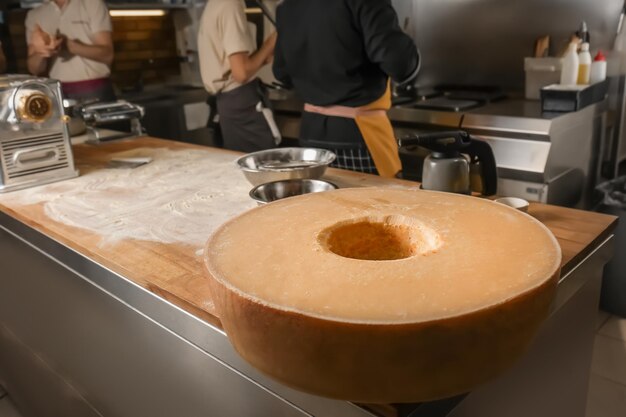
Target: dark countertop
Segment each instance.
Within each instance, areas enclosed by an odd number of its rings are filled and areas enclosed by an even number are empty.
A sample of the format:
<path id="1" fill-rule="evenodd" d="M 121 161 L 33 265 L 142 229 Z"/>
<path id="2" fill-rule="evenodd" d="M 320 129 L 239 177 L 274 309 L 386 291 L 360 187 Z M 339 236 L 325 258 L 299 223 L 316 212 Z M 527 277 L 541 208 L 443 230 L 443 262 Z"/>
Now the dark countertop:
<path id="1" fill-rule="evenodd" d="M 208 94 L 204 88 L 199 86 L 181 85 L 150 85 L 139 91 L 123 91 L 119 94 L 119 98 L 135 103 L 140 104 L 148 102 L 164 101 L 189 102 L 206 101 Z"/>
<path id="2" fill-rule="evenodd" d="M 480 107 L 457 112 L 449 111 L 414 108 L 411 103 L 406 103 L 392 107 L 388 113 L 392 122 L 399 124 L 424 124 L 448 127 L 460 127 L 464 118 L 465 120 L 463 126 L 473 127 L 474 123 L 483 123 L 486 118 L 496 120 L 496 124 L 503 124 L 514 122 L 518 124 L 522 121 L 532 123 L 534 131 L 548 132 L 553 124 L 567 123 L 567 120 L 575 116 L 579 112 L 565 113 L 546 113 L 541 111 L 541 102 L 537 100 L 529 100 L 518 98 L 507 98 L 492 102 Z M 303 103 L 293 92 L 285 90 L 270 90 L 270 97 L 277 113 L 284 113 L 292 115 L 301 114 L 303 107 Z M 589 106 L 579 111 L 597 111 L 606 108 L 606 102 L 600 102 Z"/>

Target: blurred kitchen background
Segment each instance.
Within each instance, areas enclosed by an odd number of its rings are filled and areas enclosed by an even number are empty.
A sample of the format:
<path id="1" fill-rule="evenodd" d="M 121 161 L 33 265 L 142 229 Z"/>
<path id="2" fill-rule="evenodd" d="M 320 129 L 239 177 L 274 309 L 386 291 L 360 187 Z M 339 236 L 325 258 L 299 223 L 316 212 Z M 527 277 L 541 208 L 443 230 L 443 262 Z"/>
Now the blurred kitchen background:
<path id="1" fill-rule="evenodd" d="M 582 21 L 586 21 L 590 31 L 592 51 L 612 49 L 623 0 L 392 0 L 400 18 L 400 24 L 415 40 L 422 54 L 423 66 L 416 85 L 425 89 L 442 85 L 485 86 L 496 88 L 508 97 L 523 97 L 525 84 L 524 58 L 533 56 L 535 39 L 548 34 L 551 38 L 550 55 L 560 54 Z M 112 75 L 119 97 L 142 104 L 147 109 L 143 123 L 149 135 L 210 145 L 212 141 L 205 128 L 208 109 L 198 70 L 196 37 L 199 18 L 204 5 L 204 0 L 108 0 L 114 31 L 115 58 Z M 24 22 L 27 9 L 38 4 L 39 0 L 9 0 L 1 3 L 4 24 L 0 35 L 10 65 L 9 72 L 26 73 L 26 50 Z M 273 29 L 255 2 L 247 0 L 249 20 L 256 25 L 258 42 Z M 280 120 L 286 137 L 294 139 L 299 126 L 290 107 L 281 107 L 286 116 Z M 603 129 L 608 136 L 618 135 L 620 114 L 609 118 L 601 127 L 595 117 L 595 130 Z M 610 166 L 604 166 L 605 178 L 618 173 L 619 158 L 614 155 Z M 575 206 L 580 198 L 546 198 L 546 202 Z M 266 82 L 272 83 L 271 69 L 266 66 L 261 75 Z M 623 153 L 617 140 L 607 145 L 613 153 Z M 265 5 L 273 12 L 278 0 L 264 0 Z M 618 110 L 621 114 L 621 107 L 616 104 L 607 111 Z M 613 84 L 613 90 L 616 95 L 621 85 Z M 600 162 L 592 169 L 601 172 Z"/>
<path id="2" fill-rule="evenodd" d="M 402 22 L 409 18 L 409 30 L 422 53 L 423 64 L 418 83 L 425 85 L 434 85 L 448 83 L 483 85 L 497 85 L 510 92 L 524 92 L 524 57 L 533 56 L 534 44 L 538 37 L 548 34 L 551 38 L 551 56 L 559 55 L 566 48 L 572 33 L 577 30 L 582 20 L 587 22 L 590 34 L 592 50 L 610 51 L 613 47 L 620 14 L 624 5 L 623 0 L 393 0 Z"/>
<path id="3" fill-rule="evenodd" d="M 421 52 L 422 68 L 410 97 L 397 96 L 390 116 L 398 137 L 409 131 L 461 128 L 489 142 L 497 157 L 500 192 L 530 200 L 588 209 L 599 203 L 593 192 L 598 183 L 626 173 L 626 135 L 624 131 L 624 72 L 619 63 L 623 55 L 612 52 L 624 0 L 391 0 L 399 15 L 400 25 L 413 37 Z M 208 145 L 212 145 L 212 136 L 206 127 L 209 112 L 199 73 L 196 35 L 205 0 L 108 0 L 112 18 L 115 53 L 112 76 L 119 98 L 145 106 L 144 128 L 153 136 Z M 549 56 L 560 56 L 584 20 L 590 33 L 592 55 L 602 49 L 609 57 L 609 98 L 572 113 L 550 114 L 543 112 L 538 97 L 539 85 L 531 85 L 532 95 L 525 91 L 529 83 L 552 79 L 558 82 L 558 69 L 546 72 L 531 70 L 525 58 L 534 57 L 537 38 L 550 36 Z M 9 72 L 26 73 L 26 47 L 24 21 L 27 9 L 38 4 L 40 0 L 7 0 L 0 5 L 3 23 L 0 36 L 9 64 Z M 288 92 L 277 88 L 272 95 L 278 122 L 287 146 L 294 144 L 298 134 L 302 104 Z M 274 29 L 255 1 L 246 0 L 248 20 L 255 25 L 258 44 Z M 403 163 L 419 168 L 419 155 L 403 154 Z M 269 65 L 262 70 L 261 76 L 268 85 L 274 82 Z M 263 0 L 272 13 L 279 0 Z M 465 94 L 456 98 L 447 87 L 453 87 Z"/>
<path id="4" fill-rule="evenodd" d="M 393 0 L 402 27 L 412 36 L 421 52 L 422 64 L 415 91 L 406 101 L 395 99 L 398 106 L 389 113 L 398 136 L 408 131 L 462 128 L 492 145 L 498 166 L 499 193 L 552 204 L 589 209 L 601 209 L 602 197 L 594 190 L 598 184 L 626 174 L 625 89 L 624 52 L 612 52 L 624 0 Z M 108 0 L 113 23 L 115 55 L 112 76 L 119 98 L 143 105 L 146 112 L 142 122 L 149 135 L 211 146 L 211 136 L 206 126 L 209 113 L 206 93 L 200 80 L 196 38 L 199 20 L 205 2 L 200 0 Z M 590 36 L 592 54 L 602 49 L 609 58 L 608 98 L 574 112 L 557 114 L 543 113 L 538 96 L 538 85 L 526 91 L 533 77 L 558 80 L 558 70 L 531 70 L 524 60 L 535 55 L 535 43 L 538 38 L 550 36 L 549 56 L 560 56 L 582 21 L 586 22 Z M 626 406 L 626 323 L 604 314 L 599 322 L 588 411 L 588 417 L 623 416 Z M 26 48 L 24 20 L 28 8 L 37 5 L 38 1 L 3 0 L 0 4 L 0 38 L 12 73 L 26 73 Z M 277 116 L 286 144 L 293 144 L 298 133 L 301 102 L 279 87 L 272 95 Z M 258 43 L 274 29 L 254 1 L 247 0 L 249 20 L 255 25 Z M 448 85 L 475 93 L 473 99 L 452 100 L 449 95 L 427 107 L 418 105 L 444 90 L 436 87 Z M 616 247 L 617 269 L 624 270 L 623 248 Z M 260 75 L 268 85 L 274 81 L 267 66 Z M 274 11 L 278 0 L 263 0 L 270 11 Z M 402 158 L 410 164 L 414 155 L 408 152 Z M 614 211 L 626 222 L 624 211 Z"/>
<path id="5" fill-rule="evenodd" d="M 613 52 L 620 15 L 625 7 L 622 0 L 392 0 L 402 28 L 412 36 L 421 52 L 422 66 L 414 90 L 397 92 L 390 116 L 398 137 L 408 132 L 461 128 L 492 145 L 498 167 L 499 193 L 547 203 L 589 209 L 595 208 L 600 199 L 594 189 L 599 183 L 626 174 L 625 85 L 626 52 Z M 207 127 L 209 109 L 199 73 L 196 35 L 205 0 L 108 0 L 112 18 L 115 56 L 111 74 L 119 98 L 142 105 L 146 109 L 142 124 L 149 135 L 206 145 L 213 145 L 211 132 Z M 588 26 L 592 53 L 602 50 L 609 58 L 608 98 L 583 106 L 575 112 L 551 113 L 542 110 L 538 89 L 549 82 L 559 82 L 559 68 L 544 65 L 543 58 L 533 60 L 537 39 L 549 36 L 548 56 L 559 57 L 583 21 Z M 9 72 L 26 73 L 26 46 L 24 21 L 28 8 L 36 6 L 41 0 L 7 0 L 1 4 L 2 22 L 0 37 L 9 63 Z M 265 66 L 259 75 L 271 87 L 277 122 L 287 146 L 297 143 L 302 103 L 291 93 L 274 85 L 270 66 Z M 255 27 L 257 43 L 274 30 L 255 0 L 246 0 L 248 19 Z M 405 178 L 418 180 L 424 155 L 418 150 L 403 149 L 401 153 Z M 273 13 L 279 0 L 263 0 L 263 4 Z"/>
<path id="6" fill-rule="evenodd" d="M 624 4 L 621 0 L 392 0 L 402 25 L 414 38 L 422 54 L 423 63 L 418 83 L 425 86 L 454 83 L 458 84 L 497 85 L 505 90 L 522 92 L 524 88 L 524 57 L 532 56 L 535 40 L 542 35 L 550 35 L 552 40 L 551 56 L 565 50 L 571 35 L 584 19 L 588 25 L 593 49 L 612 50 L 620 13 Z M 107 4 L 113 13 L 114 34 L 116 57 L 112 75 L 118 88 L 123 89 L 164 83 L 181 82 L 191 85 L 201 85 L 197 68 L 195 36 L 199 17 L 205 2 L 201 0 L 108 0 Z M 26 44 L 23 24 L 27 8 L 39 4 L 42 0 L 2 1 L 5 23 L 0 38 L 6 46 L 13 72 L 26 72 Z M 262 15 L 254 1 L 247 1 L 249 20 L 256 24 L 263 24 Z M 123 11 L 143 9 L 149 16 L 125 16 Z M 264 0 L 272 11 L 279 0 Z M 265 21 L 265 34 L 271 29 L 269 22 Z"/>

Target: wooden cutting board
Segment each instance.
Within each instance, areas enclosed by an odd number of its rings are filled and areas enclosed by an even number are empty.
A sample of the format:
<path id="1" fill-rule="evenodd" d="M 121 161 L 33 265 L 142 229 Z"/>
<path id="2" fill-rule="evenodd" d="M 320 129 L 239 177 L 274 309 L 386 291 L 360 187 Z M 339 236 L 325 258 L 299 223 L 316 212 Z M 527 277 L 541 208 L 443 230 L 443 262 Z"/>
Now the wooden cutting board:
<path id="1" fill-rule="evenodd" d="M 45 212 L 45 202 L 24 205 L 17 202 L 9 194 L 0 196 L 0 210 L 64 244 L 202 319 L 219 326 L 208 284 L 203 275 L 202 257 L 197 246 L 179 243 L 162 243 L 146 240 L 124 239 L 103 245 L 107 237 L 95 231 L 90 231 L 53 220 Z M 616 225 L 617 219 L 611 216 L 596 213 L 532 203 L 528 212 L 542 222 L 556 235 L 563 252 L 563 275 L 568 272 L 610 234 Z M 104 168 L 110 159 L 112 154 L 137 148 L 199 149 L 207 152 L 237 155 L 229 151 L 148 137 L 144 137 L 96 145 L 79 144 L 73 147 L 77 167 L 82 175 Z M 385 179 L 375 176 L 334 169 L 329 169 L 325 178 L 341 187 L 382 186 L 418 186 L 414 182 Z M 211 181 L 211 166 L 206 166 L 206 181 Z M 241 175 L 233 166 L 233 175 Z"/>

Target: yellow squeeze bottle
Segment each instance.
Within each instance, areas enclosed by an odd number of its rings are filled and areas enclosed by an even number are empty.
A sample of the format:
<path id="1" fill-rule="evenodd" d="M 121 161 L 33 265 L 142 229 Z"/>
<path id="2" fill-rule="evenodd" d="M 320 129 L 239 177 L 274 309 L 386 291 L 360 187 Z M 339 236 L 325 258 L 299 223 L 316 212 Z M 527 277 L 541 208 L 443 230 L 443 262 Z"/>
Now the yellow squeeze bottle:
<path id="1" fill-rule="evenodd" d="M 585 85 L 589 84 L 590 80 L 591 68 L 592 61 L 591 56 L 589 50 L 589 44 L 584 42 L 581 46 L 581 50 L 578 56 L 579 60 L 578 75 L 577 80 L 577 84 L 581 85 Z"/>

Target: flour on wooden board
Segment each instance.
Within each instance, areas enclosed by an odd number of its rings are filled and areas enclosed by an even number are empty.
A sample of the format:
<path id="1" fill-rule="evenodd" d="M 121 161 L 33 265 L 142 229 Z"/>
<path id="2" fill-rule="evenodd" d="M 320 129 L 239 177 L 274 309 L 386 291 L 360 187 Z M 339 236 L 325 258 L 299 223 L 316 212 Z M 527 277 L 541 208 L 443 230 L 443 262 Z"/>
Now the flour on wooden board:
<path id="1" fill-rule="evenodd" d="M 100 169 L 69 180 L 0 195 L 0 201 L 24 205 L 43 203 L 46 215 L 56 221 L 95 232 L 103 237 L 102 243 L 112 243 L 128 238 L 165 243 L 181 243 L 196 246 L 198 255 L 211 233 L 220 225 L 237 214 L 256 206 L 248 195 L 251 186 L 235 166 L 236 156 L 197 149 L 173 150 L 162 148 L 139 148 L 129 151 L 113 154 L 111 158 L 150 157 L 152 162 L 136 168 L 120 168 Z"/>

